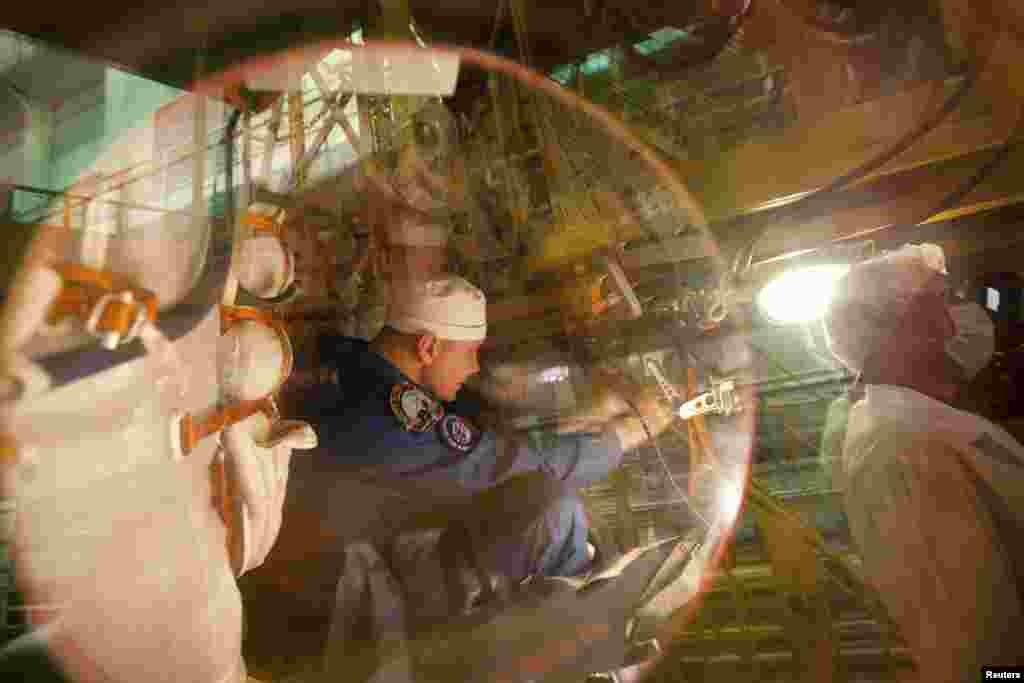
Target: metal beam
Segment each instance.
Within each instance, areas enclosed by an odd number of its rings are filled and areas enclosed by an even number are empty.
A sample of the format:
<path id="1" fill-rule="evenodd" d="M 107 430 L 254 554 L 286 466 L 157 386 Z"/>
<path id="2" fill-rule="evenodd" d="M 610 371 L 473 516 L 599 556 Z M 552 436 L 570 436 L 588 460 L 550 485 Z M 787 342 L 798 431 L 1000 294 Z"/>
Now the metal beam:
<path id="1" fill-rule="evenodd" d="M 758 230 L 768 226 L 754 257 L 780 254 L 821 245 L 826 241 L 865 238 L 885 239 L 884 230 L 889 227 L 918 224 L 948 196 L 960 188 L 994 152 L 986 150 L 944 163 L 920 168 L 858 188 L 819 206 L 816 217 L 790 221 L 777 214 L 765 214 L 756 221 Z M 1010 157 L 996 169 L 968 195 L 951 209 L 927 218 L 924 224 L 937 224 L 980 214 L 1021 203 L 1024 199 L 1019 186 L 1020 175 L 1024 168 L 1024 156 L 1011 153 Z"/>
<path id="2" fill-rule="evenodd" d="M 887 149 L 959 86 L 958 78 L 944 82 L 933 82 L 832 112 L 806 125 L 793 126 L 772 137 L 753 138 L 725 152 L 712 163 L 691 162 L 678 168 L 707 208 L 710 220 L 717 222 L 778 206 L 788 198 L 796 199 L 821 187 Z M 957 113 L 928 133 L 908 150 L 862 182 L 869 182 L 879 177 L 962 156 L 1001 144 L 1013 126 L 998 123 L 989 115 L 979 115 L 965 120 Z M 984 99 L 968 96 L 961 110 L 988 107 Z"/>
<path id="3" fill-rule="evenodd" d="M 885 228 L 901 225 L 912 225 L 923 218 L 948 195 L 960 187 L 994 152 L 995 143 L 972 152 L 928 165 L 915 166 L 900 172 L 877 177 L 852 189 L 813 201 L 813 206 L 772 208 L 713 225 L 711 229 L 732 245 L 737 245 L 761 233 L 755 257 L 766 258 L 805 249 L 819 247 L 831 241 L 865 238 L 885 239 Z M 1020 192 L 1019 179 L 1024 171 L 1024 155 L 1011 153 L 1010 157 L 971 193 L 951 209 L 930 218 L 926 224 L 942 223 L 998 210 L 1024 202 L 1024 193 Z M 685 237 L 646 245 L 627 251 L 622 263 L 630 270 L 662 264 L 707 258 L 715 254 L 720 245 L 700 237 Z"/>
<path id="4" fill-rule="evenodd" d="M 878 153 L 915 124 L 916 120 L 960 84 L 954 79 L 947 83 L 932 83 L 829 114 L 813 125 L 791 128 L 775 139 L 751 140 L 726 153 L 713 165 L 681 169 L 715 218 L 714 232 L 731 242 L 763 231 L 759 254 L 776 254 L 849 237 L 922 217 L 984 160 L 986 152 L 1003 144 L 1009 132 L 986 115 L 963 121 L 955 116 L 928 134 L 907 152 L 850 190 L 815 204 L 817 214 L 794 223 L 787 215 L 789 201 L 795 201 Z M 705 236 L 689 235 L 642 245 L 624 252 L 623 265 L 627 270 L 715 256 L 720 245 Z M 949 220 L 1015 204 L 1023 199 L 1014 182 L 1016 162 L 1007 164 L 952 211 L 932 220 Z M 489 308 L 490 319 L 496 322 L 535 318 L 557 311 L 557 293 L 502 299 Z"/>
<path id="5" fill-rule="evenodd" d="M 322 97 L 329 108 L 331 121 L 339 125 L 356 154 L 361 155 L 367 151 L 363 149 L 359 136 L 352 127 L 350 122 L 343 112 L 353 93 L 341 94 L 340 91 L 332 94 L 329 90 L 317 65 L 313 66 L 310 73 Z M 329 124 L 325 122 L 325 127 Z"/>

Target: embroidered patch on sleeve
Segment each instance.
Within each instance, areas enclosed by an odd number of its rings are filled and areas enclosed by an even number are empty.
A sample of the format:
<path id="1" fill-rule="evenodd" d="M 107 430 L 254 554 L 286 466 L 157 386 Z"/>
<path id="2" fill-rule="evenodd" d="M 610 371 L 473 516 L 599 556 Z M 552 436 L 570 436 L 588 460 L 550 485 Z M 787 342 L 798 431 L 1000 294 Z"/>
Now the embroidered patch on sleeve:
<path id="1" fill-rule="evenodd" d="M 406 431 L 421 433 L 430 430 L 444 417 L 444 409 L 440 402 L 428 395 L 425 391 L 413 384 L 405 383 L 395 385 L 392 389 L 389 402 L 395 416 Z"/>
<path id="2" fill-rule="evenodd" d="M 447 415 L 440 422 L 438 429 L 441 439 L 449 448 L 461 453 L 468 453 L 475 449 L 482 437 L 482 432 L 467 419 L 457 415 Z"/>

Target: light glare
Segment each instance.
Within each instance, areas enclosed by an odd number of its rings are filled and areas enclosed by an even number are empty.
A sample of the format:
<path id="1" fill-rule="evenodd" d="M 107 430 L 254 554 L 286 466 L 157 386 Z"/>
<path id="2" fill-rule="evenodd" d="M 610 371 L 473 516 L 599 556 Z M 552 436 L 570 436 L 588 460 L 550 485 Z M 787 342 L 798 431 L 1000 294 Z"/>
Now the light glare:
<path id="1" fill-rule="evenodd" d="M 566 381 L 569 377 L 569 368 L 566 366 L 555 366 L 541 371 L 538 378 L 539 383 L 544 384 L 551 384 Z"/>
<path id="2" fill-rule="evenodd" d="M 762 289 L 757 298 L 758 305 L 765 315 L 778 323 L 805 323 L 820 319 L 824 314 L 834 295 L 838 282 L 849 269 L 849 265 L 830 264 L 809 267 L 785 272 L 771 281 Z"/>

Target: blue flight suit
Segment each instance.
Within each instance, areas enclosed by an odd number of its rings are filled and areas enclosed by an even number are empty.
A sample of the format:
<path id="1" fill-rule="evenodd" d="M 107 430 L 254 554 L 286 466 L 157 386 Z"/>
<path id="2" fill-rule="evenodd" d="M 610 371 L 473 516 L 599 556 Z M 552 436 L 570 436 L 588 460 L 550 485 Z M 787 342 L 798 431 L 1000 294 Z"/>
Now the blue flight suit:
<path id="1" fill-rule="evenodd" d="M 473 421 L 474 407 L 463 399 L 448 403 L 435 400 L 426 389 L 416 385 L 388 360 L 371 350 L 365 340 L 337 337 L 321 338 L 321 360 L 337 367 L 338 386 L 321 387 L 306 403 L 303 417 L 314 423 L 320 447 L 314 457 L 329 459 L 333 470 L 349 471 L 418 498 L 443 503 L 465 501 L 518 475 L 540 471 L 559 484 L 558 494 L 526 529 L 518 531 L 516 538 L 489 539 L 487 563 L 515 580 L 531 575 L 569 576 L 586 569 L 589 561 L 586 546 L 589 524 L 576 491 L 604 478 L 622 462 L 623 450 L 614 433 L 553 435 L 548 433 L 507 436 L 478 429 Z M 407 388 L 419 398 L 429 396 L 442 409 L 444 417 L 423 431 L 412 431 L 394 406 L 394 396 Z"/>

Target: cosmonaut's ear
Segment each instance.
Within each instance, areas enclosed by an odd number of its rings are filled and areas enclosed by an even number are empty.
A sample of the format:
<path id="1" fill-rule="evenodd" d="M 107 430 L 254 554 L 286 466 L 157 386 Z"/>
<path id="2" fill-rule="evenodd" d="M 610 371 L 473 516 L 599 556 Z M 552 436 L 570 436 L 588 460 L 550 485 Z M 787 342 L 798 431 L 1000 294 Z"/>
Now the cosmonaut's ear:
<path id="1" fill-rule="evenodd" d="M 433 363 L 439 355 L 441 348 L 441 340 L 433 334 L 423 334 L 418 336 L 417 341 L 417 350 L 420 361 L 425 365 L 429 365 Z"/>

